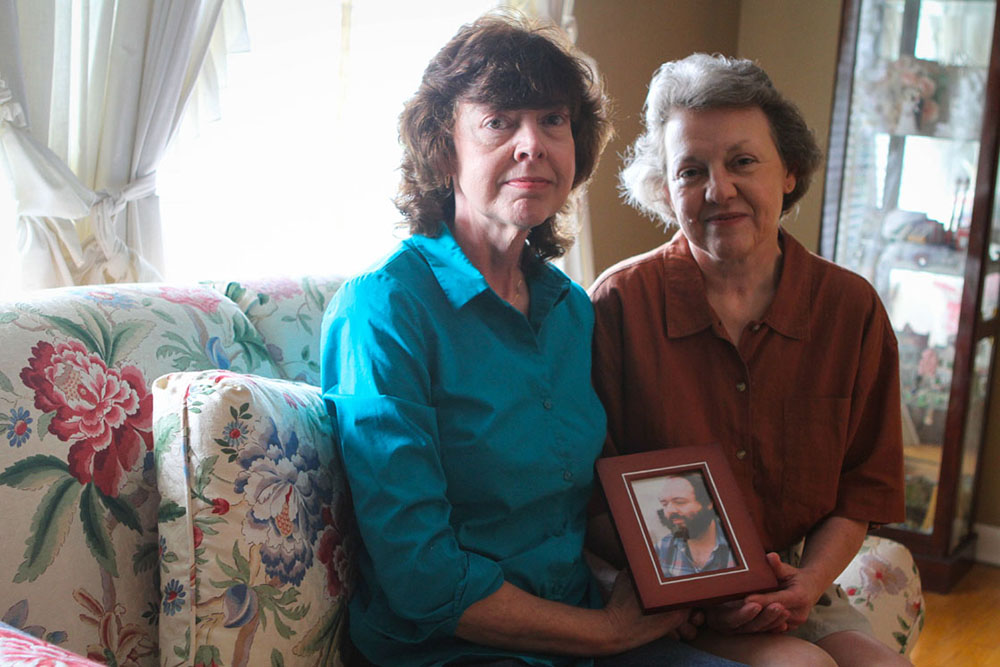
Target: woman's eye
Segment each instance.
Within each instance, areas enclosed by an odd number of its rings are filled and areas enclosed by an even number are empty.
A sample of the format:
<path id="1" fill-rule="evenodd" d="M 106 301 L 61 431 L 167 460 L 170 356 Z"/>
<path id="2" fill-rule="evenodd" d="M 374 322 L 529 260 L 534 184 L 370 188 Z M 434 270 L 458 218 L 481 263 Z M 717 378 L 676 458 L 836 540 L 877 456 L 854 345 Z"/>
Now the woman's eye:
<path id="1" fill-rule="evenodd" d="M 693 168 L 688 168 L 682 170 L 678 172 L 677 176 L 678 180 L 685 181 L 690 180 L 694 178 L 698 175 L 698 170 Z"/>
<path id="2" fill-rule="evenodd" d="M 500 117 L 494 117 L 486 120 L 485 126 L 490 129 L 497 130 L 501 130 L 507 128 L 507 123 L 505 119 Z"/>
<path id="3" fill-rule="evenodd" d="M 742 156 L 735 160 L 736 165 L 742 167 L 749 166 L 756 163 L 756 159 L 750 156 Z"/>
<path id="4" fill-rule="evenodd" d="M 545 123 L 552 126 L 560 126 L 568 124 L 569 120 L 565 114 L 557 113 L 553 113 L 546 116 L 544 120 Z"/>

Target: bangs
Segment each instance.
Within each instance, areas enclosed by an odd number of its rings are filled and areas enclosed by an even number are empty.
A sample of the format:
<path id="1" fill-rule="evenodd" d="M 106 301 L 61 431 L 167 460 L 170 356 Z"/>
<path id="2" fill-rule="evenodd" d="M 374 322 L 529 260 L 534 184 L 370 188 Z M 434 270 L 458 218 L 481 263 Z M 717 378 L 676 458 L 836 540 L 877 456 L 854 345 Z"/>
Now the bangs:
<path id="1" fill-rule="evenodd" d="M 572 119 L 577 117 L 584 91 L 580 89 L 581 73 L 570 59 L 548 40 L 538 35 L 504 35 L 521 39 L 504 39 L 516 43 L 496 44 L 494 49 L 485 50 L 489 55 L 478 63 L 468 88 L 462 98 L 472 102 L 489 105 L 499 110 L 523 109 L 537 109 L 560 106 L 568 106 Z"/>

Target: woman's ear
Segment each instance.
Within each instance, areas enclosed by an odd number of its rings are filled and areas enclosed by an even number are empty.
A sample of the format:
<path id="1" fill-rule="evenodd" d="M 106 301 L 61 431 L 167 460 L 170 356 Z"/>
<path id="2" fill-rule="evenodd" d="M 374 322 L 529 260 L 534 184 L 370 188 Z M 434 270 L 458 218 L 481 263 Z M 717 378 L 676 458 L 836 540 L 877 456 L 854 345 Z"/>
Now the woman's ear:
<path id="1" fill-rule="evenodd" d="M 791 171 L 787 171 L 784 184 L 784 194 L 790 194 L 795 188 L 797 181 L 796 177 Z"/>

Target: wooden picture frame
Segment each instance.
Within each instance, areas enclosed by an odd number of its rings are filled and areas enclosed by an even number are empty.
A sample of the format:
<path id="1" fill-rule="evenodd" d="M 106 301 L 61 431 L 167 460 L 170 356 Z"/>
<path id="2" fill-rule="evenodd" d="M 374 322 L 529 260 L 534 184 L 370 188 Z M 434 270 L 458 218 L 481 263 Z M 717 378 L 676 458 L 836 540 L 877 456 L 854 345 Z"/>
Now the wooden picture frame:
<path id="1" fill-rule="evenodd" d="M 641 605 L 647 613 L 686 607 L 702 607 L 778 588 L 778 581 L 766 560 L 763 548 L 734 477 L 721 449 L 714 445 L 657 450 L 597 460 L 597 471 L 625 552 Z M 716 537 L 715 548 L 700 570 L 692 571 L 684 552 L 675 558 L 681 541 L 692 535 L 701 543 L 710 533 Z M 711 501 L 711 508 L 703 502 L 688 503 L 689 493 Z M 717 539 L 720 534 L 728 543 L 729 555 Z M 703 481 L 703 489 L 695 490 L 699 480 Z"/>

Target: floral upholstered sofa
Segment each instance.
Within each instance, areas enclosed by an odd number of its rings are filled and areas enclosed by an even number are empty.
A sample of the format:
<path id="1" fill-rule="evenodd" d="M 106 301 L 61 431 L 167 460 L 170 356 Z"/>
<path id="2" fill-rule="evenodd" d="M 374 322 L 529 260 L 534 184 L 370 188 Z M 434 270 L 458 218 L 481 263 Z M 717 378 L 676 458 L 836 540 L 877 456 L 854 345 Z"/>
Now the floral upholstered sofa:
<path id="1" fill-rule="evenodd" d="M 209 283 L 197 285 L 143 284 L 63 288 L 38 292 L 0 305 L 0 501 L 6 527 L 0 557 L 0 665 L 12 650 L 23 665 L 55 664 L 60 649 L 110 665 L 332 665 L 344 662 L 345 600 L 350 590 L 356 542 L 345 482 L 333 454 L 332 428 L 319 394 L 319 326 L 326 304 L 341 282 L 335 276 L 266 281 Z M 841 579 L 854 604 L 871 617 L 881 639 L 902 652 L 910 652 L 924 618 L 919 579 L 908 552 L 899 544 L 872 536 Z M 31 662 L 29 635 L 36 638 L 37 661 Z"/>

